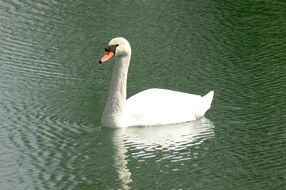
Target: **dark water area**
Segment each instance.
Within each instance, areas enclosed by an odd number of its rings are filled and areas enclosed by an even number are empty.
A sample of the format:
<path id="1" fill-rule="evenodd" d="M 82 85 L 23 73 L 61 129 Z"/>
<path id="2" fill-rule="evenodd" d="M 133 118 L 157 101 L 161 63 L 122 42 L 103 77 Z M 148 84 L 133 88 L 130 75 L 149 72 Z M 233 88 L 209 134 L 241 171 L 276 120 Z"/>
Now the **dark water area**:
<path id="1" fill-rule="evenodd" d="M 200 189 L 286 189 L 286 183 L 286 39 L 286 1 L 281 1 L 159 1 L 138 0 L 110 1 L 49 1 L 35 0 L 29 1 L 9 0 L 0 0 L 0 189 L 6 190 L 25 189 Z M 104 52 L 108 40 L 121 35 L 130 41 L 132 48 L 132 57 L 128 78 L 128 96 L 152 87 L 163 88 L 204 95 L 210 90 L 216 91 L 212 107 L 203 119 L 193 122 L 175 126 L 147 127 L 136 127 L 120 130 L 101 128 L 100 120 L 108 92 L 113 63 L 98 66 L 98 61 Z"/>

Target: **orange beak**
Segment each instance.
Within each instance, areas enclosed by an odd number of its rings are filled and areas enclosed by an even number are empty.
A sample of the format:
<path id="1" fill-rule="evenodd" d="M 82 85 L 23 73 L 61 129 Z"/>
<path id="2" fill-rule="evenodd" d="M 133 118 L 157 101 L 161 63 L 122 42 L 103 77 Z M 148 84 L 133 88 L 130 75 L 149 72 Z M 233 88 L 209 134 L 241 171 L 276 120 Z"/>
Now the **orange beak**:
<path id="1" fill-rule="evenodd" d="M 112 58 L 115 54 L 114 51 L 110 50 L 108 50 L 102 58 L 101 58 L 99 62 L 100 64 L 105 62 Z"/>

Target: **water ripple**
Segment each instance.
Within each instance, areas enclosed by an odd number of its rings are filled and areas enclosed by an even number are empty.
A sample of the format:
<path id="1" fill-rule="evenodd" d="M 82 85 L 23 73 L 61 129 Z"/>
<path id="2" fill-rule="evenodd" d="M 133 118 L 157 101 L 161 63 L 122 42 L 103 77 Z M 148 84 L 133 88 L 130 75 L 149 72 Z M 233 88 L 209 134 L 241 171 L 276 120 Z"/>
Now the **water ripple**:
<path id="1" fill-rule="evenodd" d="M 58 120 L 54 118 L 44 117 L 37 118 L 29 117 L 29 119 L 22 119 L 16 122 L 20 122 L 24 129 L 15 131 L 15 129 L 11 135 L 9 141 L 13 143 L 15 148 L 21 153 L 19 159 L 14 163 L 16 168 L 25 165 L 19 179 L 27 184 L 32 183 L 38 187 L 48 187 L 52 188 L 57 187 L 66 186 L 70 188 L 75 187 L 79 181 L 84 182 L 81 180 L 86 179 L 84 172 L 80 175 L 73 172 L 78 169 L 77 166 L 78 161 L 84 162 L 90 158 L 84 156 L 78 149 L 80 145 L 73 136 L 77 136 L 82 133 L 86 133 L 84 129 L 90 130 L 88 127 L 75 124 L 71 124 L 65 121 Z M 64 136 L 70 136 L 70 141 L 62 137 Z M 29 175 L 26 174 L 33 174 Z"/>

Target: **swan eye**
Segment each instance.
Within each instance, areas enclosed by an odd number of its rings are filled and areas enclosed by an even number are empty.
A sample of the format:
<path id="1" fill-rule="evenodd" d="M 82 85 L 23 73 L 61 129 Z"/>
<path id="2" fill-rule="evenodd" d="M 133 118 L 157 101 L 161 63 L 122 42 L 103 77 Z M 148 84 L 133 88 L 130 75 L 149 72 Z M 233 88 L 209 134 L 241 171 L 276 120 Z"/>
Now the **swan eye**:
<path id="1" fill-rule="evenodd" d="M 119 46 L 117 45 L 111 45 L 109 48 L 109 50 L 113 50 L 111 51 L 115 52 L 117 47 Z"/>
<path id="2" fill-rule="evenodd" d="M 120 45 L 112 45 L 105 48 L 106 53 L 107 52 L 111 51 L 115 52 L 117 47 Z"/>

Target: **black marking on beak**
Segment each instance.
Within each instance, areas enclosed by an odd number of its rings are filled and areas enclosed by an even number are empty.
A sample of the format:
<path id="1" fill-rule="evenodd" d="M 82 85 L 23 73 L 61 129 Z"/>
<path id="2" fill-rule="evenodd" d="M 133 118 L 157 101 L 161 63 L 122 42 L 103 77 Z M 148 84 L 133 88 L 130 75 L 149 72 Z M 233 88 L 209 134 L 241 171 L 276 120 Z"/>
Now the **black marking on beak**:
<path id="1" fill-rule="evenodd" d="M 116 48 L 120 45 L 116 44 L 118 45 L 112 45 L 105 48 L 106 53 L 107 52 L 111 51 L 116 52 Z"/>

